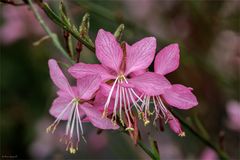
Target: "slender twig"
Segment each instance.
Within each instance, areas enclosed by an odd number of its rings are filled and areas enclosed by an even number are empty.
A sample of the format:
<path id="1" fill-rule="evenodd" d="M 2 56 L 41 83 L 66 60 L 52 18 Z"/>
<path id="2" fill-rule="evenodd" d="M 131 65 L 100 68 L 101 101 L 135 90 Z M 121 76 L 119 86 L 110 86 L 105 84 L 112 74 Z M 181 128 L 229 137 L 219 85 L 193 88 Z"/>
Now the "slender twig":
<path id="1" fill-rule="evenodd" d="M 32 2 L 32 0 L 28 0 L 29 5 L 34 14 L 36 18 L 39 22 L 42 27 L 46 32 L 52 40 L 54 44 L 65 57 L 72 63 L 74 63 L 74 61 L 69 57 L 67 53 L 61 45 L 58 38 L 56 34 L 52 32 L 51 31 L 42 18 L 35 7 Z"/>
<path id="2" fill-rule="evenodd" d="M 15 6 L 23 6 L 27 4 L 25 3 L 17 3 L 11 0 L 0 0 L 0 2 L 7 4 L 9 4 Z"/>
<path id="3" fill-rule="evenodd" d="M 227 154 L 222 150 L 221 149 L 218 145 L 215 144 L 205 137 L 200 134 L 192 128 L 189 124 L 185 122 L 183 118 L 176 113 L 172 111 L 171 111 L 174 116 L 179 119 L 179 120 L 183 126 L 187 129 L 200 140 L 205 144 L 210 147 L 214 150 L 215 150 L 218 155 L 220 159 L 225 160 L 229 159 Z"/>
<path id="4" fill-rule="evenodd" d="M 160 159 L 159 156 L 157 156 L 143 144 L 142 141 L 138 140 L 137 142 L 138 146 L 142 148 L 153 160 L 159 160 Z"/>

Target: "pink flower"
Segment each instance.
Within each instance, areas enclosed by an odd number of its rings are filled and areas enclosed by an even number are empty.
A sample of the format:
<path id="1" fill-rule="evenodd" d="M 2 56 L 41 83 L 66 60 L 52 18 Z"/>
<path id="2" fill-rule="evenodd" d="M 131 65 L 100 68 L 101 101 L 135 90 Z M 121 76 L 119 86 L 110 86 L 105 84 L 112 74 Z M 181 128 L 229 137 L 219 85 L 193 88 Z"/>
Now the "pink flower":
<path id="1" fill-rule="evenodd" d="M 54 132 L 57 126 L 61 120 L 67 120 L 66 130 L 63 139 L 67 145 L 66 151 L 67 149 L 71 153 L 75 153 L 78 148 L 78 144 L 80 140 L 80 136 L 81 134 L 83 138 L 83 132 L 82 121 L 89 121 L 96 127 L 103 129 L 117 129 L 119 126 L 114 126 L 109 119 L 105 118 L 101 118 L 101 113 L 94 108 L 89 102 L 93 97 L 94 93 L 98 90 L 101 82 L 101 77 L 97 75 L 87 75 L 81 78 L 77 79 L 77 87 L 71 87 L 68 81 L 60 69 L 56 61 L 52 59 L 49 62 L 50 75 L 53 82 L 59 89 L 58 93 L 57 91 L 58 97 L 54 101 L 50 110 L 50 114 L 57 119 L 47 128 L 47 132 Z M 74 131 L 76 134 L 77 141 L 78 142 L 74 143 L 74 135 L 73 137 Z M 80 134 L 79 130 L 82 132 Z"/>
<path id="2" fill-rule="evenodd" d="M 179 135 L 179 136 L 184 137 L 185 136 L 185 132 L 182 131 L 184 130 L 182 130 L 180 122 L 178 121 L 179 120 L 174 117 L 170 118 L 172 119 L 169 119 L 168 123 L 172 131 Z"/>
<path id="3" fill-rule="evenodd" d="M 32 12 L 27 6 L 15 7 L 9 5 L 5 5 L 2 9 L 2 14 L 4 21 L 3 25 L 0 28 L 0 38 L 1 42 L 5 44 L 9 44 L 14 42 L 27 36 L 30 35 L 44 36 L 45 34 L 44 30 L 41 27 L 39 23 L 35 18 Z M 39 11 L 41 14 L 43 13 L 40 9 Z M 46 20 L 48 23 L 50 22 Z M 44 19 L 46 16 L 44 17 L 43 15 Z"/>
<path id="4" fill-rule="evenodd" d="M 227 124 L 229 128 L 234 130 L 240 132 L 240 103 L 236 101 L 231 101 L 227 103 L 227 107 L 228 119 Z"/>
<path id="5" fill-rule="evenodd" d="M 205 148 L 201 155 L 200 160 L 218 160 L 218 157 L 215 151 L 210 148 Z"/>
<path id="6" fill-rule="evenodd" d="M 132 117 L 131 106 L 133 104 L 139 114 L 142 112 L 142 108 L 138 104 L 136 100 L 140 98 L 134 90 L 130 87 L 127 88 L 122 86 L 123 83 L 128 83 L 128 76 L 136 71 L 142 70 L 146 70 L 153 61 L 156 48 L 156 39 L 153 37 L 148 37 L 141 40 L 132 45 L 131 46 L 125 43 L 121 46 L 117 41 L 115 37 L 109 32 L 100 29 L 97 35 L 95 43 L 96 49 L 96 55 L 101 64 L 89 64 L 79 63 L 71 67 L 68 71 L 76 78 L 80 78 L 86 75 L 99 73 L 101 75 L 102 81 L 107 83 L 102 84 L 103 93 L 107 93 L 107 99 L 104 105 L 104 110 L 103 115 L 107 115 L 108 110 L 110 107 L 111 100 L 114 99 L 113 112 L 112 120 L 116 124 L 116 116 L 118 111 L 122 122 L 122 110 L 124 110 L 128 123 L 127 129 L 133 130 L 130 118 Z"/>
<path id="7" fill-rule="evenodd" d="M 170 105 L 175 107 L 179 109 L 189 109 L 197 105 L 198 103 L 196 98 L 191 91 L 193 88 L 186 87 L 180 84 L 171 85 L 170 82 L 163 76 L 177 69 L 179 65 L 179 59 L 180 57 L 178 44 L 171 44 L 161 50 L 157 55 L 155 59 L 154 66 L 154 73 L 148 72 L 141 74 L 130 79 L 129 82 L 132 85 L 143 94 L 143 100 L 142 105 L 145 109 L 145 125 L 149 122 L 147 116 L 151 114 L 150 109 L 150 100 L 152 99 L 154 105 L 155 115 L 155 120 L 160 117 L 167 121 L 171 119 L 170 126 L 179 125 L 176 123 L 172 124 L 172 122 L 176 121 L 173 115 L 168 110 L 164 104 L 162 98 Z M 184 135 L 183 133 L 179 133 L 179 135 Z"/>

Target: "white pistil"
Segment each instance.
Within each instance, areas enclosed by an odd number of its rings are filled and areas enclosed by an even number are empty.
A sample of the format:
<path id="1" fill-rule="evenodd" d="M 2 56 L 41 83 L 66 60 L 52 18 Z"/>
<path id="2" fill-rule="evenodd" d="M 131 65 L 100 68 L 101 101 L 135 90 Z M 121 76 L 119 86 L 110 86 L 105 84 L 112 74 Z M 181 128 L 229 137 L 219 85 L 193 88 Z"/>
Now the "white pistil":
<path id="1" fill-rule="evenodd" d="M 66 112 L 69 107 L 71 107 L 68 117 L 68 121 L 66 126 L 65 135 L 60 140 L 60 141 L 65 140 L 66 146 L 67 144 L 66 150 L 73 154 L 77 152 L 75 151 L 78 150 L 78 145 L 80 141 L 80 137 L 79 128 L 80 125 L 81 134 L 85 142 L 85 138 L 83 136 L 83 129 L 78 107 L 79 105 L 78 99 L 74 98 L 63 110 L 59 115 L 52 125 L 51 125 L 47 128 L 47 132 L 51 131 L 54 132 L 58 123 L 59 123 L 63 116 Z M 74 140 L 74 134 L 76 128 L 77 140 L 75 144 Z"/>

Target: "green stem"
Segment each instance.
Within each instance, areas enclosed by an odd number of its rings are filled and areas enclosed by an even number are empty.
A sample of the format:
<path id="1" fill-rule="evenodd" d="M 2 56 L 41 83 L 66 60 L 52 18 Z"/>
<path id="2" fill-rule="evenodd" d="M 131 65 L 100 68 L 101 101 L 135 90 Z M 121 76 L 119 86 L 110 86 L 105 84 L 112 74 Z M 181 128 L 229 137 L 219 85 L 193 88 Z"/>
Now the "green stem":
<path id="1" fill-rule="evenodd" d="M 138 140 L 137 145 L 138 143 L 138 147 L 139 145 L 145 152 L 146 153 L 154 160 L 160 160 L 159 156 L 157 155 L 156 155 L 143 144 L 142 141 Z"/>
<path id="2" fill-rule="evenodd" d="M 208 139 L 203 136 L 196 131 L 187 123 L 186 123 L 182 117 L 178 115 L 174 112 L 172 110 L 172 114 L 177 118 L 178 118 L 182 125 L 186 128 L 194 135 L 205 144 L 210 147 L 214 150 L 215 150 L 218 155 L 220 159 L 225 160 L 229 159 L 227 154 L 222 150 L 221 150 L 219 146 L 213 143 Z"/>
<path id="3" fill-rule="evenodd" d="M 54 44 L 65 57 L 72 63 L 74 63 L 74 62 L 69 56 L 62 46 L 61 45 L 58 38 L 56 34 L 52 32 L 51 31 L 42 18 L 35 7 L 32 2 L 32 0 L 28 0 L 29 5 L 34 14 L 36 18 L 39 22 L 42 27 L 46 32 L 52 40 Z"/>
<path id="4" fill-rule="evenodd" d="M 83 44 L 89 49 L 94 52 L 95 52 L 95 48 L 92 43 L 91 45 L 86 39 L 85 39 L 80 36 L 80 34 L 75 26 L 62 20 L 58 15 L 56 15 L 54 11 L 49 7 L 47 3 L 40 3 L 39 5 L 52 21 L 59 26 L 65 30 L 72 34 L 73 38 L 74 37 Z"/>

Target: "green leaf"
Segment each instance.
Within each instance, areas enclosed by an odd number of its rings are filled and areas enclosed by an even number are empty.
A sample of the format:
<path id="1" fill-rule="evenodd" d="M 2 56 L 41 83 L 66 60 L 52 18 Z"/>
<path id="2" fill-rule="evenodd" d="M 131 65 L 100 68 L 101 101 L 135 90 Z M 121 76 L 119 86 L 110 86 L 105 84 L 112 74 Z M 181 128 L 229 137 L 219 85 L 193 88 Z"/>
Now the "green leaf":
<path id="1" fill-rule="evenodd" d="M 66 8 L 65 7 L 63 3 L 63 1 L 61 1 L 59 5 L 59 7 L 61 18 L 65 24 L 68 24 L 66 25 L 71 26 L 70 20 L 67 16 Z"/>
<path id="2" fill-rule="evenodd" d="M 67 25 L 63 22 L 62 21 L 60 17 L 54 13 L 54 11 L 50 8 L 48 4 L 44 2 L 43 4 L 42 2 L 43 9 L 50 19 L 51 19 L 57 24 L 61 26 L 65 26 Z"/>

